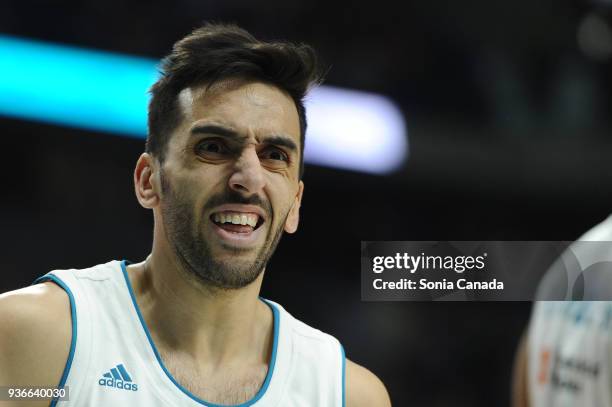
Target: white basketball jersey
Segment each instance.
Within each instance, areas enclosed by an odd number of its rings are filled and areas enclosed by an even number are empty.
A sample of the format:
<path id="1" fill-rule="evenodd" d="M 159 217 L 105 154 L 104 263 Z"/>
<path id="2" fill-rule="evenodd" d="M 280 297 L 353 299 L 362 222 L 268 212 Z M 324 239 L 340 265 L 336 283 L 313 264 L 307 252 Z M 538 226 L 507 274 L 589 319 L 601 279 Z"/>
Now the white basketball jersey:
<path id="1" fill-rule="evenodd" d="M 528 376 L 531 405 L 536 407 L 547 406 L 562 407 L 567 406 L 596 407 L 612 407 L 612 375 L 610 371 L 612 367 L 612 301 L 540 301 L 535 303 L 528 335 Z M 566 262 L 577 262 L 580 266 L 578 270 L 586 270 L 594 264 L 612 261 L 612 216 L 592 229 L 571 245 L 571 254 L 564 253 Z M 608 266 L 599 274 L 592 273 L 583 283 L 584 292 L 607 292 L 606 298 L 612 298 L 612 287 L 609 283 L 612 273 L 607 273 Z M 550 287 L 555 286 L 569 287 L 568 292 L 569 297 L 562 294 L 561 298 L 571 298 L 570 289 L 580 276 L 569 273 L 563 277 L 550 270 L 544 279 L 539 291 L 540 293 L 551 292 Z M 563 284 L 558 284 L 559 279 L 563 279 Z M 602 242 L 592 244 L 583 242 Z"/>
<path id="2" fill-rule="evenodd" d="M 54 401 L 51 405 L 100 407 L 143 406 L 151 407 L 174 406 L 220 406 L 198 398 L 178 383 L 164 365 L 155 346 L 137 305 L 124 262 L 112 261 L 89 269 L 77 270 L 55 270 L 41 277 L 35 282 L 52 281 L 61 286 L 69 295 L 72 315 L 72 342 L 68 359 L 60 384 L 69 388 L 69 401 Z M 274 317 L 274 337 L 272 354 L 266 378 L 259 392 L 250 400 L 238 406 L 273 407 L 342 407 L 345 402 L 344 387 L 345 365 L 344 351 L 336 339 L 297 320 L 279 305 L 271 301 L 263 300 L 272 310 Z"/>

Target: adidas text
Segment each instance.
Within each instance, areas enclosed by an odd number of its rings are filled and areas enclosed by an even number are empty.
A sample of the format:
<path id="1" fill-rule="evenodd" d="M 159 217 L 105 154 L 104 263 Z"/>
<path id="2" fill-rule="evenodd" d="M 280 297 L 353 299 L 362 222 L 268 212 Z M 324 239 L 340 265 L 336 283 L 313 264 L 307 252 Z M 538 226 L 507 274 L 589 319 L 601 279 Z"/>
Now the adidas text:
<path id="1" fill-rule="evenodd" d="M 102 386 L 112 387 L 120 389 L 136 391 L 138 390 L 137 384 L 124 382 L 123 380 L 117 380 L 108 378 L 108 379 L 101 378 L 98 383 Z"/>

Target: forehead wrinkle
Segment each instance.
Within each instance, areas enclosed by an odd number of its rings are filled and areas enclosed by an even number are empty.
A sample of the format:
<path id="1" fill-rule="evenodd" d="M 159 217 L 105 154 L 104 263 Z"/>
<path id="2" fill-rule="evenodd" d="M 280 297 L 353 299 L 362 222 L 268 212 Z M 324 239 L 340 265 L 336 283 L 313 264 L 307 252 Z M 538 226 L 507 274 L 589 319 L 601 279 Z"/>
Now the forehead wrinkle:
<path id="1" fill-rule="evenodd" d="M 284 133 L 276 131 L 268 131 L 264 129 L 258 130 L 250 126 L 244 132 L 226 121 L 213 118 L 209 118 L 205 119 L 201 119 L 193 123 L 190 129 L 190 133 L 200 133 L 196 129 L 201 127 L 202 128 L 209 126 L 216 126 L 224 128 L 230 132 L 235 133 L 236 137 L 243 140 L 245 144 L 252 144 L 273 143 L 277 140 L 281 139 L 285 139 L 289 142 L 295 143 L 294 137 Z"/>
<path id="2" fill-rule="evenodd" d="M 256 81 L 247 81 L 226 80 L 214 83 L 209 87 L 202 85 L 194 86 L 183 96 L 186 103 L 189 95 L 192 103 L 190 107 L 193 112 L 193 119 L 200 118 L 189 127 L 193 128 L 199 125 L 212 124 L 219 125 L 232 130 L 243 138 L 245 143 L 252 136 L 256 141 L 251 140 L 249 144 L 267 143 L 269 138 L 281 137 L 289 139 L 297 145 L 299 150 L 299 117 L 295 104 L 288 94 L 281 89 L 269 84 Z M 236 91 L 243 94 L 244 101 L 257 109 L 263 109 L 276 118 L 286 117 L 288 113 L 298 118 L 297 129 L 298 137 L 291 131 L 284 131 L 278 128 L 267 128 L 270 124 L 269 119 L 262 122 L 258 128 L 254 128 L 252 123 L 235 122 L 234 117 L 230 116 L 226 117 L 228 113 L 236 114 L 231 110 L 226 110 L 224 103 L 228 97 Z M 276 94 L 283 97 L 283 103 L 271 95 Z M 285 125 L 287 120 L 281 119 L 279 124 Z M 235 103 L 233 98 L 231 103 Z"/>
<path id="3" fill-rule="evenodd" d="M 272 108 L 277 106 L 275 104 L 271 104 L 265 97 L 261 97 L 261 95 L 257 95 L 257 92 L 255 87 L 251 85 L 251 86 L 246 85 L 244 88 L 245 95 L 249 102 L 253 104 L 258 107 Z"/>

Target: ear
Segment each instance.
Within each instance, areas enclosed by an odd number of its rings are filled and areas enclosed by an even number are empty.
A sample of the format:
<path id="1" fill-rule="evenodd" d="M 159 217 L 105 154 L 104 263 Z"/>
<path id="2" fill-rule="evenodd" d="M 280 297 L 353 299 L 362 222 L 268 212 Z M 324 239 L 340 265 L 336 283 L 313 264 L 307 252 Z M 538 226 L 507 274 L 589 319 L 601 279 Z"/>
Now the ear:
<path id="1" fill-rule="evenodd" d="M 286 220 L 284 228 L 285 232 L 292 234 L 297 230 L 299 222 L 299 212 L 303 193 L 304 187 L 304 183 L 301 181 L 299 181 L 298 190 L 295 197 L 294 202 L 290 210 Z"/>
<path id="2" fill-rule="evenodd" d="M 155 168 L 156 163 L 154 158 L 148 153 L 143 153 L 138 159 L 134 173 L 134 186 L 136 196 L 141 206 L 148 209 L 152 209 L 159 201 L 156 185 L 156 181 L 155 177 L 156 173 Z"/>

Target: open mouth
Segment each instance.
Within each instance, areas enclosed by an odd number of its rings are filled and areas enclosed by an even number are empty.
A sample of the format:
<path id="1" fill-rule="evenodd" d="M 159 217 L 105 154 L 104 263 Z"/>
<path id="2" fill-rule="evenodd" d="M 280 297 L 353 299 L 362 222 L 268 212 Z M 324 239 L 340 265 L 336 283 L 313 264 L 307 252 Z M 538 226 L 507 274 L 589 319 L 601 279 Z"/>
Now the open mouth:
<path id="1" fill-rule="evenodd" d="M 249 213 L 230 211 L 223 211 L 211 214 L 210 219 L 214 223 L 219 227 L 229 232 L 234 233 L 248 234 L 259 228 L 264 223 L 264 219 L 256 213 L 247 212 Z"/>

